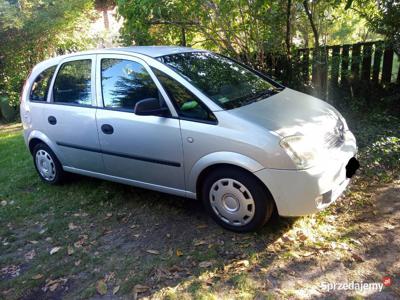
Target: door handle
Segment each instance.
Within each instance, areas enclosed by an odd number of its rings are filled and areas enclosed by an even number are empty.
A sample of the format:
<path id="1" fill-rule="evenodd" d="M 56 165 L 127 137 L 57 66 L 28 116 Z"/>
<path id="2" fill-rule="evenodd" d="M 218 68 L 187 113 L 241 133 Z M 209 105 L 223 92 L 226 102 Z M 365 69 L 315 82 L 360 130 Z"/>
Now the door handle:
<path id="1" fill-rule="evenodd" d="M 105 134 L 113 134 L 114 130 L 112 126 L 108 124 L 103 124 L 101 127 L 102 132 Z"/>
<path id="2" fill-rule="evenodd" d="M 48 123 L 52 125 L 55 125 L 57 123 L 57 119 L 53 116 L 49 116 L 48 119 Z"/>

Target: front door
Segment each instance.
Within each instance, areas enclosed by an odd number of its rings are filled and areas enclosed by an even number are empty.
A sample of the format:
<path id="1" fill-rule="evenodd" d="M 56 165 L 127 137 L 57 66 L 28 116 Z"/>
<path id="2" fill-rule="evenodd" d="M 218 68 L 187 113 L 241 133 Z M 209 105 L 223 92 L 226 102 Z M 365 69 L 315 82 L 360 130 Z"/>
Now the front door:
<path id="1" fill-rule="evenodd" d="M 101 90 L 100 96 L 103 100 L 103 109 L 98 109 L 96 116 L 100 142 L 104 161 L 106 174 L 130 180 L 139 185 L 161 190 L 170 189 L 185 190 L 184 180 L 183 153 L 179 119 L 163 116 L 145 116 L 135 115 L 133 111 L 136 103 L 141 100 L 151 98 L 157 98 L 162 105 L 166 105 L 162 96 L 152 76 L 151 71 L 141 60 L 129 56 L 117 55 L 98 55 L 97 60 L 98 85 Z"/>

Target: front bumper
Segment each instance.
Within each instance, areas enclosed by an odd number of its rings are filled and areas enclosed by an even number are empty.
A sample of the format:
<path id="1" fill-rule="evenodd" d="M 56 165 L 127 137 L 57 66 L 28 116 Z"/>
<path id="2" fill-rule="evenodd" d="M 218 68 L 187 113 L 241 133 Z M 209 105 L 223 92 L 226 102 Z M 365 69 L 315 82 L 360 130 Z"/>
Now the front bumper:
<path id="1" fill-rule="evenodd" d="M 346 166 L 351 158 L 354 157 L 357 151 L 356 141 L 353 134 L 347 130 L 345 140 L 341 147 L 333 150 L 329 158 L 321 164 L 311 168 L 304 170 L 263 169 L 254 173 L 267 187 L 274 198 L 279 215 L 284 216 L 297 216 L 315 213 L 331 204 L 343 193 L 350 181 L 346 176 Z"/>

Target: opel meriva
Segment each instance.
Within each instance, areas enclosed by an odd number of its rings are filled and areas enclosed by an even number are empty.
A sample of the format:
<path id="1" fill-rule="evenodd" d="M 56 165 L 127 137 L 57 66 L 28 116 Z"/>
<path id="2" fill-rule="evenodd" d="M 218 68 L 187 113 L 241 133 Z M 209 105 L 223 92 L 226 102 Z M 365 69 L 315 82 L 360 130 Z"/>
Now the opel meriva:
<path id="1" fill-rule="evenodd" d="M 295 216 L 313 213 L 324 208 L 336 200 L 346 187 L 359 165 L 355 157 L 357 149 L 355 139 L 341 114 L 330 105 L 313 97 L 284 87 L 256 71 L 229 58 L 206 51 L 180 47 L 162 47 L 151 46 L 99 50 L 57 57 L 38 64 L 32 71 L 22 91 L 21 114 L 26 144 L 32 154 L 35 167 L 42 180 L 52 184 L 61 182 L 66 172 L 76 173 L 191 198 L 201 199 L 208 211 L 219 224 L 231 230 L 243 232 L 256 229 L 265 224 L 275 209 L 280 216 Z"/>

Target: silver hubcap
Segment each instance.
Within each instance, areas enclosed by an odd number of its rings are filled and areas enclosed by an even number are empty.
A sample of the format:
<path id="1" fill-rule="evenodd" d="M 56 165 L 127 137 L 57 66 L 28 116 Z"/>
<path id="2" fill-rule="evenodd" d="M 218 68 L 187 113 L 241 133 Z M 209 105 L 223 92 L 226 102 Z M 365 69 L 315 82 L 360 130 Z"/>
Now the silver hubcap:
<path id="1" fill-rule="evenodd" d="M 219 218 L 230 225 L 241 226 L 248 224 L 253 219 L 255 212 L 255 202 L 249 190 L 241 183 L 233 179 L 228 178 L 224 178 L 215 182 L 212 186 L 209 195 L 210 205 Z"/>
<path id="2" fill-rule="evenodd" d="M 36 156 L 36 163 L 38 170 L 40 174 L 45 180 L 50 181 L 54 180 L 56 173 L 55 166 L 54 162 L 52 158 L 46 151 L 41 149 L 42 150 L 37 151 Z"/>

